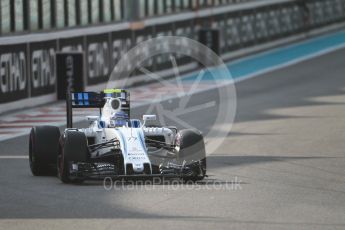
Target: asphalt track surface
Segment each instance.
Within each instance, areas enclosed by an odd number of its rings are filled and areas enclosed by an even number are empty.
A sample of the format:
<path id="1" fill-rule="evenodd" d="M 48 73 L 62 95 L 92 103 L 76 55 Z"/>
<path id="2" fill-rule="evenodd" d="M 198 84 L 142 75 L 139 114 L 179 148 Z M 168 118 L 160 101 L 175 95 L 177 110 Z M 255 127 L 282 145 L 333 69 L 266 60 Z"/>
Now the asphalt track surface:
<path id="1" fill-rule="evenodd" d="M 48 229 L 74 228 L 85 229 L 177 229 L 323 229 L 345 229 L 345 75 L 345 48 L 338 51 L 254 78 L 236 84 L 237 92 L 237 109 L 235 123 L 230 133 L 223 133 L 227 136 L 222 146 L 208 157 L 208 178 L 199 184 L 188 187 L 184 185 L 166 185 L 160 184 L 144 189 L 140 186 L 127 185 L 108 191 L 104 189 L 102 182 L 88 182 L 81 185 L 64 185 L 56 177 L 33 177 L 30 172 L 27 159 L 0 159 L 0 229 Z M 28 156 L 28 136 L 8 140 L 0 143 L 0 156 Z M 194 124 L 206 132 L 211 125 L 209 121 L 212 111 L 203 113 L 184 115 L 184 119 Z M 217 92 L 214 90 L 200 93 L 189 102 L 195 105 L 205 99 L 216 98 Z M 134 114 L 145 112 L 146 108 L 134 109 Z"/>

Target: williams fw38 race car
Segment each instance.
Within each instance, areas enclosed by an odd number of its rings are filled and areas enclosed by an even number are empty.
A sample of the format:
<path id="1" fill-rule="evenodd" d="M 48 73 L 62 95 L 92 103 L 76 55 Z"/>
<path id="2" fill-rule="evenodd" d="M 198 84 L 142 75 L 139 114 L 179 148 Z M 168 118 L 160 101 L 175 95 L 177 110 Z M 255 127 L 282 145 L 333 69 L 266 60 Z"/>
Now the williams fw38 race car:
<path id="1" fill-rule="evenodd" d="M 106 178 L 119 179 L 157 177 L 172 177 L 195 181 L 203 179 L 206 175 L 206 161 L 205 146 L 202 134 L 197 130 L 187 129 L 179 130 L 175 127 L 163 127 L 156 124 L 156 115 L 143 115 L 143 120 L 130 119 L 130 96 L 128 91 L 119 89 L 107 89 L 100 93 L 92 92 L 75 92 L 67 94 L 67 127 L 61 135 L 58 127 L 50 126 L 41 126 L 33 127 L 30 134 L 29 151 L 29 160 L 31 170 L 34 176 L 46 175 L 55 171 L 63 183 L 79 183 L 85 180 L 102 179 Z M 77 129 L 72 127 L 72 114 L 73 108 L 99 108 L 100 116 L 87 116 L 90 125 L 86 128 Z"/>

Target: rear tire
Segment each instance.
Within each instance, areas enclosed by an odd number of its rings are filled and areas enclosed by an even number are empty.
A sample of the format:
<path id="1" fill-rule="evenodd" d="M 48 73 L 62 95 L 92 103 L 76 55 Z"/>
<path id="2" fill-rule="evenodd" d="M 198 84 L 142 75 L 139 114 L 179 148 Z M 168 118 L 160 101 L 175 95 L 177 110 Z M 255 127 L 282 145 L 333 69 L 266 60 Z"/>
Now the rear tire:
<path id="1" fill-rule="evenodd" d="M 87 138 L 83 132 L 75 131 L 66 131 L 64 135 L 60 137 L 59 154 L 57 159 L 58 176 L 63 183 L 79 183 L 83 182 L 83 179 L 71 179 L 70 176 L 69 166 L 70 162 L 87 162 L 88 158 L 88 153 Z"/>
<path id="2" fill-rule="evenodd" d="M 60 135 L 60 131 L 58 127 L 50 126 L 37 126 L 32 128 L 30 133 L 29 148 L 29 158 L 30 168 L 33 175 L 36 176 L 53 175 L 56 170 L 56 161 L 58 153 L 59 139 Z"/>
<path id="3" fill-rule="evenodd" d="M 206 154 L 204 140 L 202 134 L 197 130 L 189 129 L 185 129 L 179 131 L 176 137 L 175 143 L 179 149 L 177 153 L 177 160 L 182 164 L 184 160 L 188 164 L 194 162 L 199 162 L 199 167 L 193 176 L 188 177 L 184 177 L 183 180 L 190 180 L 195 181 L 204 179 L 206 175 Z"/>

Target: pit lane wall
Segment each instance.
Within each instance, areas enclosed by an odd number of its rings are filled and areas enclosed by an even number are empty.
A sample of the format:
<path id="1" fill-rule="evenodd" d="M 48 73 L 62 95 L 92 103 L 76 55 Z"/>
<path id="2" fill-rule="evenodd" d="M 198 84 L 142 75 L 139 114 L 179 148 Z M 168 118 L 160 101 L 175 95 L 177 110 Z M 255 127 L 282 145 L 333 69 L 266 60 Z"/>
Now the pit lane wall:
<path id="1" fill-rule="evenodd" d="M 326 28 L 332 24 L 345 21 L 345 0 L 263 0 L 247 3 L 219 7 L 146 19 L 139 22 L 124 22 L 116 24 L 45 33 L 0 37 L 0 114 L 15 109 L 56 101 L 57 84 L 56 63 L 55 53 L 63 51 L 79 51 L 84 52 L 84 82 L 85 88 L 92 88 L 107 81 L 114 65 L 124 53 L 136 44 L 152 37 L 167 35 L 183 36 L 198 40 L 198 31 L 202 28 L 216 28 L 220 30 L 220 47 L 219 54 L 225 56 L 232 52 L 259 45 L 273 42 L 280 39 L 304 33 L 317 28 Z M 156 58 L 151 61 L 153 71 L 164 71 L 171 67 L 170 60 L 163 58 Z M 194 69 L 196 65 L 189 58 L 182 57 L 177 60 L 180 67 L 186 71 Z M 143 80 L 138 76 L 132 76 L 130 80 L 134 83 L 139 83 Z"/>

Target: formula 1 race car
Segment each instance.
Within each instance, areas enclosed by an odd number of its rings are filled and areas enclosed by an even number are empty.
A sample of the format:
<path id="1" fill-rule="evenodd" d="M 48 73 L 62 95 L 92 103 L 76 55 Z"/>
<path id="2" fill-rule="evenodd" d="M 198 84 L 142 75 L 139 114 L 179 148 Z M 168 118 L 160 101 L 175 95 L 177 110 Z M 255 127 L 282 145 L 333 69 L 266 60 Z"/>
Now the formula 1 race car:
<path id="1" fill-rule="evenodd" d="M 107 89 L 100 93 L 92 92 L 68 93 L 66 101 L 67 107 L 67 127 L 61 135 L 58 127 L 50 126 L 39 126 L 31 128 L 29 147 L 29 160 L 32 173 L 36 176 L 45 175 L 52 170 L 57 171 L 58 177 L 65 183 L 79 183 L 85 180 L 111 178 L 115 179 L 145 177 L 175 177 L 193 181 L 202 180 L 206 175 L 206 161 L 205 146 L 202 134 L 197 130 L 189 129 L 179 130 L 175 127 L 163 127 L 155 123 L 156 115 L 143 115 L 143 121 L 136 119 L 130 119 L 130 95 L 128 91 L 120 89 Z M 99 108 L 100 116 L 87 116 L 90 126 L 86 128 L 78 129 L 72 127 L 73 108 Z"/>

